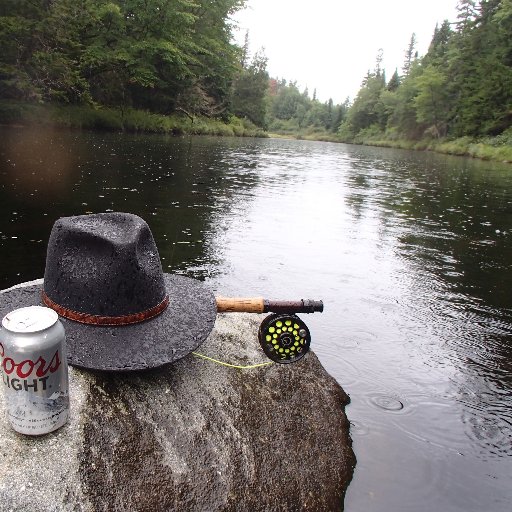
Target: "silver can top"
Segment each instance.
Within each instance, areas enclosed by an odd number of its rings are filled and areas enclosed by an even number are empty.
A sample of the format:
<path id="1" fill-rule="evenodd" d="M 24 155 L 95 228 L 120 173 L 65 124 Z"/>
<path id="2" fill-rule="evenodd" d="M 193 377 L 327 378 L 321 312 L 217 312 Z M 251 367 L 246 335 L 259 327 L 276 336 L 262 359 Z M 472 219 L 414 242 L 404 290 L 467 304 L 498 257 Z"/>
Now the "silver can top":
<path id="1" fill-rule="evenodd" d="M 42 331 L 54 325 L 58 321 L 58 316 L 56 312 L 49 308 L 38 306 L 29 306 L 12 311 L 5 316 L 2 321 L 2 325 L 7 331 L 18 333 L 33 333 Z"/>

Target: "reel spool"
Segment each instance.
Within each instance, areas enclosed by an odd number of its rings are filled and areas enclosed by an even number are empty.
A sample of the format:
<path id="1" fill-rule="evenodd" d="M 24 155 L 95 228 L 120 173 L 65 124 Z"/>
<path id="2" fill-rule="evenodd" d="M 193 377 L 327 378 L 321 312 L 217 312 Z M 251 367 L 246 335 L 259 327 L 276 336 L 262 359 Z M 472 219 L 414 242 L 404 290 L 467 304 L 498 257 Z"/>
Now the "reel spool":
<path id="1" fill-rule="evenodd" d="M 275 362 L 286 364 L 295 362 L 299 360 L 309 351 L 311 340 L 310 332 L 307 326 L 297 315 L 284 313 L 280 314 L 273 313 L 266 317 L 261 324 L 258 333 L 258 338 L 261 346 L 266 355 Z"/>

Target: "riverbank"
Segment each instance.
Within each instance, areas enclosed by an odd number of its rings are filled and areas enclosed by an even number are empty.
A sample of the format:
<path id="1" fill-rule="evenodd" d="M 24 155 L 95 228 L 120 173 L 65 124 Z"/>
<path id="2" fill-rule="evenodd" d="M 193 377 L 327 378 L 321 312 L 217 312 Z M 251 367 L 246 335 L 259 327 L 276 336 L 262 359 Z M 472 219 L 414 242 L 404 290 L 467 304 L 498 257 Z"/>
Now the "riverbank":
<path id="1" fill-rule="evenodd" d="M 394 148 L 421 151 L 431 151 L 444 154 L 462 156 L 506 163 L 512 163 L 512 130 L 498 136 L 479 139 L 468 137 L 463 137 L 455 139 L 427 139 L 415 141 L 400 139 L 388 139 L 384 137 L 370 138 L 359 137 L 349 140 L 344 139 L 332 133 L 321 131 L 315 131 L 299 133 L 268 133 L 271 138 L 286 138 L 300 140 L 311 140 L 361 145 Z"/>
<path id="2" fill-rule="evenodd" d="M 498 136 L 478 139 L 463 137 L 455 139 L 426 139 L 417 141 L 387 138 L 382 134 L 365 137 L 361 136 L 348 140 L 328 131 L 307 129 L 302 132 L 269 133 L 258 127 L 248 120 L 231 116 L 228 122 L 209 118 L 182 114 L 161 115 L 130 108 L 116 108 L 63 105 L 42 105 L 20 102 L 12 102 L 0 101 L 0 124 L 11 125 L 49 125 L 72 129 L 99 130 L 135 133 L 165 133 L 173 135 L 198 135 L 282 138 L 353 144 L 423 151 L 431 151 L 444 154 L 462 156 L 506 163 L 512 163 L 512 129 Z"/>
<path id="3" fill-rule="evenodd" d="M 512 133 L 502 135 L 495 137 L 488 137 L 484 139 L 476 139 L 469 137 L 465 137 L 454 139 L 423 140 L 417 141 L 379 139 L 364 140 L 356 143 L 370 146 L 385 147 L 414 150 L 423 151 L 431 151 L 444 154 L 462 156 L 506 163 L 512 163 Z"/>
<path id="4" fill-rule="evenodd" d="M 202 117 L 190 115 L 186 113 L 180 114 L 164 115 L 128 108 L 114 108 L 86 106 L 35 104 L 29 103 L 0 101 L 0 124 L 15 125 L 49 125 L 72 129 L 100 130 L 135 133 L 141 132 L 148 133 L 167 133 L 173 135 L 203 135 L 226 136 L 255 137 L 267 137 L 266 133 L 249 121 L 231 116 L 228 122 Z"/>

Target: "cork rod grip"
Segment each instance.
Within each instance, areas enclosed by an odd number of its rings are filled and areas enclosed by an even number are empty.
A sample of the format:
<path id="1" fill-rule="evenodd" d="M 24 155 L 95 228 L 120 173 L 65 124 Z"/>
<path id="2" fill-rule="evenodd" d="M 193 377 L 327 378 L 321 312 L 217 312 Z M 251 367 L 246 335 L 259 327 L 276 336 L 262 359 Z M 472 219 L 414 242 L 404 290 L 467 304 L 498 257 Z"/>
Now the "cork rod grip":
<path id="1" fill-rule="evenodd" d="M 217 312 L 221 313 L 224 312 L 236 312 L 259 313 L 265 312 L 264 298 L 232 298 L 216 297 L 217 308 Z"/>

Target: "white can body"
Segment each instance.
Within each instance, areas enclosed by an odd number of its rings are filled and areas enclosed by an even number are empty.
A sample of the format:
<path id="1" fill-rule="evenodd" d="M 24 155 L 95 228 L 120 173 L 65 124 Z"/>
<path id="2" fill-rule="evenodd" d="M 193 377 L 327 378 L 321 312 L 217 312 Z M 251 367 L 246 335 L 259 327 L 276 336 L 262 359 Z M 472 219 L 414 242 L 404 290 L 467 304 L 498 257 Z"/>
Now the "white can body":
<path id="1" fill-rule="evenodd" d="M 8 418 L 13 429 L 20 433 L 28 435 L 42 435 L 57 429 L 66 423 L 69 413 L 69 387 L 64 328 L 54 310 L 44 307 L 32 306 L 15 310 L 3 317 L 0 341 L 0 356 L 2 379 Z"/>

